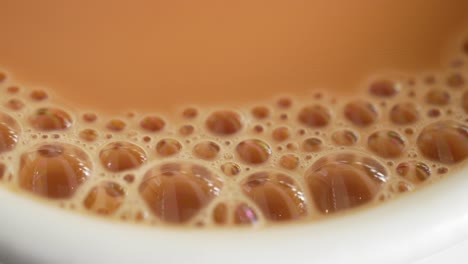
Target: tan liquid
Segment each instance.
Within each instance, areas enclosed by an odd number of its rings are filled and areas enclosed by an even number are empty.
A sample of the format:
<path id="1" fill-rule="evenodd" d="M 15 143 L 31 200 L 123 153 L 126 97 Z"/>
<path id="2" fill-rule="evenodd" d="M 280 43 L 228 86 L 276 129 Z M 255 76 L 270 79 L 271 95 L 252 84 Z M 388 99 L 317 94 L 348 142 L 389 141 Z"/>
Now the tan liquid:
<path id="1" fill-rule="evenodd" d="M 42 1 L 3 1 L 0 13 L 0 66 L 12 72 L 15 78 L 33 87 L 48 88 L 59 95 L 86 109 L 96 109 L 116 114 L 126 110 L 157 111 L 176 108 L 183 104 L 216 104 L 221 105 L 244 102 L 250 102 L 284 93 L 304 94 L 312 88 L 324 88 L 350 95 L 370 75 L 386 70 L 413 72 L 438 70 L 442 65 L 442 59 L 467 20 L 468 1 L 462 0 L 417 0 L 408 2 L 403 0 L 379 2 L 369 0 L 355 1 L 259 1 L 243 0 L 230 3 L 211 0 L 193 1 L 81 1 L 74 3 L 46 0 Z"/>
<path id="2" fill-rule="evenodd" d="M 0 12 L 0 31 L 6 40 L 0 43 L 0 92 L 0 184 L 68 209 L 149 224 L 181 224 L 196 227 L 210 225 L 264 225 L 283 222 L 316 220 L 355 208 L 377 204 L 432 183 L 466 165 L 468 152 L 468 1 L 429 1 L 394 1 L 390 3 L 309 1 L 305 3 L 258 1 L 223 3 L 216 1 L 131 3 L 116 1 L 111 3 L 7 2 Z"/>

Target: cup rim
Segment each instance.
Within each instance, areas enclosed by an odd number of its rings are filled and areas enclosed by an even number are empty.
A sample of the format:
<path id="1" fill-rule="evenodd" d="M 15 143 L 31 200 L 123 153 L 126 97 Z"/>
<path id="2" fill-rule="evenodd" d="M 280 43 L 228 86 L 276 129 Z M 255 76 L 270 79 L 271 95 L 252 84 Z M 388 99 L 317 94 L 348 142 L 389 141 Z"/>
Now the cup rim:
<path id="1" fill-rule="evenodd" d="M 0 256 L 6 256 L 6 261 L 17 262 L 21 261 L 39 263 L 96 263 L 101 262 L 126 263 L 138 261 L 137 263 L 153 263 L 158 260 L 170 263 L 217 263 L 221 260 L 225 263 L 265 262 L 274 263 L 373 263 L 405 263 L 418 260 L 438 252 L 468 237 L 468 197 L 466 193 L 468 186 L 468 166 L 432 185 L 414 192 L 376 206 L 311 223 L 297 224 L 286 224 L 265 228 L 221 228 L 205 229 L 163 228 L 113 221 L 71 212 L 42 203 L 0 187 L 0 206 L 2 213 L 0 220 Z"/>

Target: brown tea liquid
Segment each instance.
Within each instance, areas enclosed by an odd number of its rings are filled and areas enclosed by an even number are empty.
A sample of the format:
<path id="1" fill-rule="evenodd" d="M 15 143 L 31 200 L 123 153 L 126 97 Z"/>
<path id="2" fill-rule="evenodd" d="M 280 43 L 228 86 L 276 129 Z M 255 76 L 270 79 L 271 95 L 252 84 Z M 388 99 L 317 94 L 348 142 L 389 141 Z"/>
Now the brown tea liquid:
<path id="1" fill-rule="evenodd" d="M 308 221 L 353 208 L 378 203 L 433 182 L 465 165 L 468 151 L 468 2 L 439 0 L 383 3 L 363 0 L 359 3 L 316 1 L 289 3 L 278 1 L 239 1 L 230 4 L 206 0 L 195 2 L 185 1 L 140 3 L 83 1 L 79 3 L 10 1 L 0 11 L 0 67 L 0 181 L 9 188 L 16 188 L 66 208 L 134 222 L 187 225 L 192 226 L 266 224 L 296 220 Z"/>

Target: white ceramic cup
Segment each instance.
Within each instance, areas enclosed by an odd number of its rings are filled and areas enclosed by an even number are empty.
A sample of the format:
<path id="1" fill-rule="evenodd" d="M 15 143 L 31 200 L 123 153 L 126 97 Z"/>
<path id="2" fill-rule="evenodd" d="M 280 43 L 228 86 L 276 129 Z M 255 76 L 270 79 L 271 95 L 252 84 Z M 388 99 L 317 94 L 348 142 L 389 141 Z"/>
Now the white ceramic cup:
<path id="1" fill-rule="evenodd" d="M 289 264 L 296 263 L 413 263 L 468 238 L 468 167 L 463 170 L 449 176 L 437 183 L 378 206 L 318 222 L 284 225 L 260 229 L 239 228 L 188 230 L 141 226 L 95 218 L 52 207 L 0 188 L 0 261 L 5 264 L 20 263 L 70 264 L 75 263 L 201 263 L 205 264 L 218 263 L 226 264 L 251 263 Z"/>

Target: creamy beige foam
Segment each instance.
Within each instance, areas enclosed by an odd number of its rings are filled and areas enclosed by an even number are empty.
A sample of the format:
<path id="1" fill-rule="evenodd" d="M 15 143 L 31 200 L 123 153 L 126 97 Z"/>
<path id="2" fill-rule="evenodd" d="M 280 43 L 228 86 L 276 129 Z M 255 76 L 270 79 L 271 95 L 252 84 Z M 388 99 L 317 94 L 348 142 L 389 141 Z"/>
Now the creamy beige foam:
<path id="1" fill-rule="evenodd" d="M 468 28 L 465 14 L 466 2 L 418 1 L 376 5 L 370 1 L 359 4 L 344 3 L 339 7 L 319 1 L 304 5 L 252 2 L 226 6 L 206 1 L 197 4 L 163 4 L 158 2 L 142 7 L 117 3 L 110 8 L 83 2 L 81 7 L 51 2 L 25 7 L 21 2 L 9 3 L 0 19 L 0 27 L 12 41 L 0 43 L 0 57 L 6 69 L 0 72 L 0 181 L 7 187 L 71 210 L 147 224 L 182 224 L 190 226 L 261 225 L 284 222 L 317 220 L 329 215 L 379 203 L 436 181 L 465 165 L 468 154 L 468 66 L 468 40 L 461 30 Z M 38 14 L 47 18 L 40 21 Z"/>

